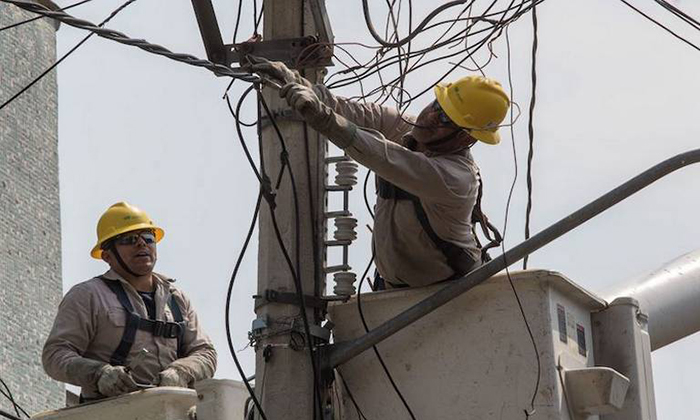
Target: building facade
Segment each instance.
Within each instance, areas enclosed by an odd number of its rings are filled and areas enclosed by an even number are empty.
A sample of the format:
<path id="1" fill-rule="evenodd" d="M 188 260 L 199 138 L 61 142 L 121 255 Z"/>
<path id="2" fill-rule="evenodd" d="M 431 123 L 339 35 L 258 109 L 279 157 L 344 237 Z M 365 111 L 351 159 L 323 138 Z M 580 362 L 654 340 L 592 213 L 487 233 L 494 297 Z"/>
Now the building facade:
<path id="1" fill-rule="evenodd" d="M 58 154 L 58 116 L 56 75 L 55 70 L 0 111 L 0 311 L 0 377 L 7 385 L 18 404 L 30 414 L 63 406 L 65 397 L 64 386 L 46 376 L 41 365 L 41 351 L 62 295 Z M 57 22 L 44 18 L 0 32 L 0 103 L 3 103 L 26 85 L 55 61 Z M 0 27 L 4 27 L 36 16 L 9 4 L 0 3 Z M 16 411 L 7 398 L 0 394 L 0 408 L 11 413 Z M 55 7 L 51 2 L 38 0 L 45 5 Z"/>

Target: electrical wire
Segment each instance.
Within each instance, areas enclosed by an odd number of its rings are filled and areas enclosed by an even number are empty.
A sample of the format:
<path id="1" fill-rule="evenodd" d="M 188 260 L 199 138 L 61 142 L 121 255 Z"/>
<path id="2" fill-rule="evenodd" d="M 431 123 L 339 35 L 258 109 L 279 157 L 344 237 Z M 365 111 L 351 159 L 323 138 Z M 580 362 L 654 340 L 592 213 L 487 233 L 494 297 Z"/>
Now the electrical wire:
<path id="1" fill-rule="evenodd" d="M 639 9 L 635 7 L 625 0 L 619 0 L 623 3 L 647 19 L 663 29 L 675 37 L 693 48 L 698 51 L 700 51 L 700 47 L 699 47 L 693 43 L 682 37 L 667 27 L 643 12 Z"/>
<path id="2" fill-rule="evenodd" d="M 511 106 L 510 113 L 510 117 L 511 121 L 510 130 L 514 164 L 514 175 L 509 192 L 507 200 L 504 218 L 504 223 L 501 246 L 502 256 L 508 281 L 513 292 L 528 333 L 530 337 L 536 358 L 537 366 L 537 374 L 535 386 L 530 403 L 530 410 L 524 409 L 524 414 L 528 420 L 536 411 L 534 407 L 535 400 L 539 389 L 541 373 L 541 362 L 536 342 L 529 323 L 526 316 L 522 303 L 511 276 L 506 259 L 505 243 L 507 231 L 509 211 L 512 198 L 518 176 L 518 166 L 515 139 L 513 126 L 514 118 L 513 110 Z M 507 50 L 507 63 L 509 86 L 511 94 L 511 101 L 514 94 L 512 82 L 511 61 L 510 43 L 508 33 L 508 28 L 506 25 L 505 30 Z"/>
<path id="3" fill-rule="evenodd" d="M 45 18 L 45 16 L 37 16 L 32 18 L 22 21 L 0 28 L 0 32 L 16 27 Z M 64 11 L 81 5 L 89 2 L 93 0 L 84 0 L 59 9 L 58 10 Z"/>
<path id="4" fill-rule="evenodd" d="M 242 247 L 235 264 L 233 272 L 229 281 L 226 298 L 225 313 L 225 325 L 228 348 L 243 382 L 254 404 L 263 420 L 267 420 L 267 418 L 261 404 L 257 397 L 248 380 L 236 354 L 231 336 L 230 318 L 230 307 L 234 283 L 246 252 L 256 224 L 262 199 L 262 189 L 260 189 L 257 199 L 251 223 Z M 237 124 L 237 129 L 239 140 L 247 156 L 250 156 L 239 125 Z M 252 86 L 240 96 L 239 103 L 239 109 L 245 98 L 252 90 Z M 228 107 L 236 122 L 239 122 L 231 106 L 228 95 L 225 95 Z M 256 174 L 259 175 L 252 159 L 250 161 Z"/>
<path id="5" fill-rule="evenodd" d="M 22 420 L 21 418 L 13 415 L 1 409 L 0 410 L 0 416 L 4 417 L 11 420 Z"/>
<path id="6" fill-rule="evenodd" d="M 0 111 L 20 96 L 38 82 L 67 58 L 95 34 L 95 32 L 91 32 L 86 36 L 65 54 L 59 59 L 46 69 L 18 92 L 7 100 L 0 106 Z M 119 13 L 131 4 L 137 0 L 128 0 L 116 9 L 105 19 L 97 26 L 101 28 Z"/>
<path id="7" fill-rule="evenodd" d="M 367 420 L 367 418 L 362 411 L 352 393 L 349 387 L 342 374 L 339 370 L 336 369 L 336 371 L 341 380 L 342 383 L 347 393 L 347 394 L 356 410 L 358 415 L 358 419 L 362 419 Z"/>
<path id="8" fill-rule="evenodd" d="M 372 346 L 373 350 L 392 387 L 402 403 L 412 420 L 417 420 L 407 401 L 399 389 L 383 359 L 376 346 Z M 361 289 L 364 281 L 374 260 L 374 253 L 373 253 L 368 265 L 362 275 L 358 286 L 357 299 L 357 309 L 366 334 L 370 331 L 362 309 L 361 300 Z"/>
<path id="9" fill-rule="evenodd" d="M 189 54 L 175 53 L 164 47 L 159 45 L 150 43 L 142 39 L 133 39 L 118 31 L 100 27 L 88 21 L 76 18 L 62 11 L 57 11 L 51 10 L 41 4 L 25 0 L 0 0 L 0 1 L 14 5 L 28 11 L 52 18 L 70 26 L 90 31 L 103 38 L 127 45 L 133 46 L 153 54 L 163 56 L 172 60 L 180 62 L 197 67 L 205 68 L 218 75 L 231 77 L 254 83 L 260 81 L 259 77 L 245 72 L 238 72 L 227 66 L 202 59 Z"/>
<path id="10" fill-rule="evenodd" d="M 528 129 L 528 136 L 529 144 L 527 160 L 526 178 L 527 188 L 527 199 L 525 221 L 525 230 L 524 234 L 525 240 L 530 239 L 530 225 L 533 202 L 532 195 L 533 190 L 532 171 L 532 164 L 534 153 L 534 114 L 536 103 L 537 72 L 536 70 L 538 43 L 538 22 L 535 6 L 531 11 L 533 32 L 533 39 L 531 53 L 531 95 L 529 108 Z M 523 260 L 523 270 L 527 269 L 529 255 L 526 255 Z"/>
<path id="11" fill-rule="evenodd" d="M 0 377 L 0 384 L 5 388 L 4 392 L 1 388 L 0 393 L 8 399 L 12 404 L 14 409 L 17 416 L 20 417 L 20 412 L 24 414 L 27 418 L 31 417 L 26 410 L 23 409 L 16 401 L 9 387 L 5 381 Z"/>
<path id="12" fill-rule="evenodd" d="M 307 310 L 303 290 L 303 286 L 300 280 L 298 266 L 296 270 L 290 257 L 283 240 L 276 217 L 274 206 L 269 200 L 268 205 L 274 232 L 283 255 L 292 276 L 301 309 L 301 316 L 308 347 L 313 376 L 314 397 L 318 405 L 318 414 L 322 415 L 323 411 L 319 385 L 318 365 L 314 351 L 314 339 L 310 332 L 310 326 L 307 314 Z M 288 154 L 284 138 L 273 114 L 270 110 L 261 92 L 259 92 L 258 97 L 260 102 L 276 133 L 282 149 L 281 157 L 282 165 L 280 169 L 280 175 L 285 171 L 289 174 L 295 211 L 295 229 L 297 246 L 297 250 L 300 248 L 299 243 L 299 211 L 298 196 L 293 171 L 288 159 Z M 264 159 L 262 153 L 262 139 L 259 135 L 261 154 L 261 174 L 265 179 Z M 259 89 L 259 85 L 255 85 Z"/>

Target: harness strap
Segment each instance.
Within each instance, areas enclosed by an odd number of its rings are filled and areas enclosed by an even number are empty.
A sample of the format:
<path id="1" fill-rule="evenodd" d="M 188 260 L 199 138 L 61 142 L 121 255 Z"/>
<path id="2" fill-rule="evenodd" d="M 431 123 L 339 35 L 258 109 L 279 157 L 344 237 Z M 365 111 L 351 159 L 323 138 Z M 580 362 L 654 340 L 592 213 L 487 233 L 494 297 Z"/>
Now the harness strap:
<path id="1" fill-rule="evenodd" d="M 407 200 L 412 201 L 416 216 L 425 232 L 434 244 L 446 258 L 448 266 L 456 273 L 446 280 L 448 280 L 460 277 L 469 272 L 476 262 L 466 251 L 465 249 L 451 242 L 446 241 L 439 237 L 432 227 L 420 200 L 418 197 L 377 176 L 377 194 L 384 199 Z"/>
<path id="2" fill-rule="evenodd" d="M 141 317 L 134 309 L 120 281 L 108 279 L 102 276 L 98 276 L 115 294 L 120 303 L 127 313 L 127 318 L 123 334 L 120 342 L 110 358 L 110 364 L 117 366 L 124 366 L 134 341 L 137 330 L 150 332 L 154 337 L 173 338 L 177 338 L 178 357 L 182 357 L 183 338 L 185 329 L 185 323 L 179 306 L 172 295 L 169 303 L 175 322 L 146 319 Z"/>

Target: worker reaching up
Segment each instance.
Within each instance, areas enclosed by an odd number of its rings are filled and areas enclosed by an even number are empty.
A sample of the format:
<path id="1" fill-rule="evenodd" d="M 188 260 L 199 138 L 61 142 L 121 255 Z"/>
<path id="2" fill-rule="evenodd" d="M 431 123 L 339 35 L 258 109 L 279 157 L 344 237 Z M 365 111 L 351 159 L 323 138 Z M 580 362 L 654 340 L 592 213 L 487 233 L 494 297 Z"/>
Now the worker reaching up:
<path id="1" fill-rule="evenodd" d="M 99 399 L 137 390 L 146 386 L 169 386 L 190 387 L 196 381 L 212 377 L 216 368 L 216 352 L 210 339 L 201 329 L 195 312 L 186 296 L 171 284 L 174 280 L 153 272 L 157 258 L 156 244 L 164 237 L 164 231 L 153 223 L 146 213 L 127 203 L 121 202 L 113 205 L 102 215 L 97 226 L 97 243 L 90 253 L 93 258 L 104 260 L 111 268 L 106 273 L 74 286 L 63 298 L 51 331 L 43 350 L 42 360 L 46 372 L 54 379 L 81 387 L 81 402 Z"/>
<path id="2" fill-rule="evenodd" d="M 314 129 L 327 137 L 356 161 L 374 171 L 377 177 L 377 196 L 373 234 L 373 244 L 377 269 L 389 287 L 419 286 L 460 277 L 482 264 L 482 249 L 474 231 L 475 222 L 480 222 L 490 243 L 483 250 L 500 242 L 500 236 L 487 221 L 480 209 L 481 184 L 479 170 L 469 149 L 478 142 L 496 145 L 500 140 L 498 129 L 510 106 L 509 98 L 497 81 L 478 76 L 468 76 L 448 84 L 439 84 L 434 87 L 435 98 L 416 117 L 403 115 L 396 109 L 371 103 L 361 103 L 335 96 L 322 84 L 314 85 L 281 63 L 254 58 L 250 69 L 266 78 L 281 82 L 280 96 Z"/>

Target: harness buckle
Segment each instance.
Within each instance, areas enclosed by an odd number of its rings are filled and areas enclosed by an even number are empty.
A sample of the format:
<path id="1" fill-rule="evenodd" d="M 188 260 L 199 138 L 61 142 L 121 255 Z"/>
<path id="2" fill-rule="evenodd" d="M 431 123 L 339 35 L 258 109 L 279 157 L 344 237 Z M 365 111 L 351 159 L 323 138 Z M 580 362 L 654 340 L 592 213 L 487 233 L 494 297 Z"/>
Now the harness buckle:
<path id="1" fill-rule="evenodd" d="M 175 338 L 179 337 L 182 331 L 182 324 L 175 322 L 164 322 L 163 338 Z"/>
<path id="2" fill-rule="evenodd" d="M 153 323 L 153 330 L 152 334 L 157 337 L 164 336 L 164 331 L 166 326 L 166 322 L 158 320 L 154 320 Z"/>

